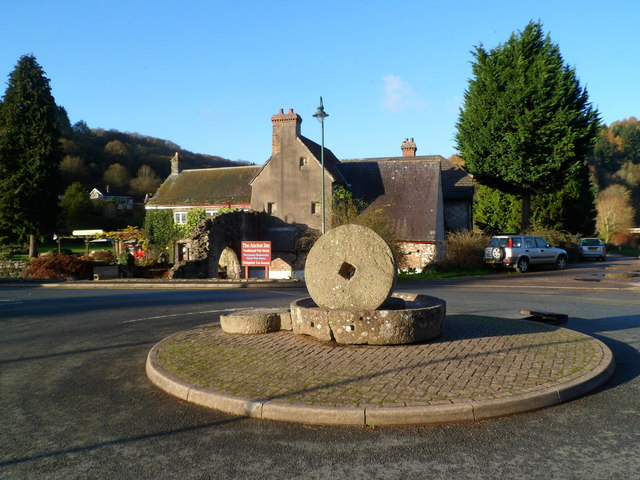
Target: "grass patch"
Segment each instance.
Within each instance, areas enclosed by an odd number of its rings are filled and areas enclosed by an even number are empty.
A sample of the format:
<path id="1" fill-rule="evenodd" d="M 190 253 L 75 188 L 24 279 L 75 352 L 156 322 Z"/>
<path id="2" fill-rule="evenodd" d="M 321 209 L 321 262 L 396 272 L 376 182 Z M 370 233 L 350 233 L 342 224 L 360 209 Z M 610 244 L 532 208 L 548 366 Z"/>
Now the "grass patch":
<path id="1" fill-rule="evenodd" d="M 622 248 L 614 247 L 609 247 L 608 249 L 607 247 L 607 252 L 613 254 L 617 254 L 634 257 L 640 257 L 640 250 L 628 247 L 620 247 Z"/>
<path id="2" fill-rule="evenodd" d="M 491 267 L 483 266 L 455 267 L 457 268 L 450 267 L 444 268 L 436 266 L 433 267 L 429 267 L 421 272 L 411 273 L 398 273 L 398 279 L 405 280 L 435 280 L 466 276 L 481 276 L 499 272 L 499 270 L 495 270 Z M 504 269 L 503 272 L 508 273 L 508 269 Z"/>

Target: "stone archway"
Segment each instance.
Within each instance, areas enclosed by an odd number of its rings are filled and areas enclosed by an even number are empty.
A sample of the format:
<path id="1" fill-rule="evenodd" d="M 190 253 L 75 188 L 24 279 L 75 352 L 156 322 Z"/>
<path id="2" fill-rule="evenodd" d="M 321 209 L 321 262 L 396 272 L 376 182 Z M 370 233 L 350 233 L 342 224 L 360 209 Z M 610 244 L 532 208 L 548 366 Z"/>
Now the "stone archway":
<path id="1" fill-rule="evenodd" d="M 176 263 L 169 273 L 169 278 L 218 278 L 218 269 L 221 264 L 225 267 L 228 278 L 240 279 L 241 275 L 240 263 L 238 259 L 238 254 L 241 250 L 241 240 L 258 240 L 264 237 L 266 213 L 257 212 L 242 212 L 238 211 L 221 214 L 215 217 L 203 220 L 193 231 L 189 239 L 190 247 L 188 260 Z"/>
<path id="2" fill-rule="evenodd" d="M 240 279 L 242 270 L 238 256 L 232 248 L 226 246 L 220 254 L 219 261 L 216 271 L 219 278 Z"/>

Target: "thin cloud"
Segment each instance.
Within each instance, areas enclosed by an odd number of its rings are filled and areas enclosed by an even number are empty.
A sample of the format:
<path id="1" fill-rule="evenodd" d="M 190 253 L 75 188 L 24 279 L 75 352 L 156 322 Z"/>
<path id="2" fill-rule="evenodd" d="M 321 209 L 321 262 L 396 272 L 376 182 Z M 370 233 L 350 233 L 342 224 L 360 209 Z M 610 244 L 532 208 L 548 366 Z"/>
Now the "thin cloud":
<path id="1" fill-rule="evenodd" d="M 381 103 L 385 109 L 393 113 L 398 113 L 404 110 L 412 109 L 420 111 L 424 110 L 426 102 L 410 85 L 399 76 L 395 75 L 387 75 L 383 78 L 384 88 L 383 97 Z"/>

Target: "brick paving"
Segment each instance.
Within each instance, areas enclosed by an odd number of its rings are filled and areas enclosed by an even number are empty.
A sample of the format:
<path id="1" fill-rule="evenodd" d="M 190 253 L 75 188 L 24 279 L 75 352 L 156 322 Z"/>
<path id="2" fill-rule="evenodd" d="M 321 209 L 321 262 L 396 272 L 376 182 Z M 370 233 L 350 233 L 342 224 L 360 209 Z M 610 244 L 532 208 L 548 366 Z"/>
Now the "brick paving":
<path id="1" fill-rule="evenodd" d="M 217 323 L 176 334 L 159 343 L 152 351 L 156 369 L 172 381 L 218 395 L 224 395 L 259 403 L 274 402 L 280 405 L 327 409 L 347 409 L 427 407 L 442 405 L 469 405 L 475 402 L 498 401 L 520 396 L 529 397 L 592 379 L 593 374 L 611 363 L 611 353 L 601 342 L 578 332 L 527 321 L 463 315 L 447 315 L 443 336 L 428 343 L 398 346 L 349 346 L 326 343 L 285 331 L 254 335 L 235 335 L 224 333 Z"/>

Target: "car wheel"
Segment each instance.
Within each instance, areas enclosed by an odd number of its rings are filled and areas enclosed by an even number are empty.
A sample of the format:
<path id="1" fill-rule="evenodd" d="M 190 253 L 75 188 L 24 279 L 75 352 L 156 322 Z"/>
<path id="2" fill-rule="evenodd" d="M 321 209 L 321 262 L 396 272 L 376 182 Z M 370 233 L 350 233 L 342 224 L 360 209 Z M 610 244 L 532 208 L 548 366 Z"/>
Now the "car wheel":
<path id="1" fill-rule="evenodd" d="M 505 249 L 499 246 L 497 246 L 492 248 L 491 253 L 491 257 L 495 260 L 502 260 L 505 256 Z"/>
<path id="2" fill-rule="evenodd" d="M 567 257 L 563 255 L 559 255 L 557 259 L 555 265 L 556 270 L 561 270 L 567 268 Z"/>
<path id="3" fill-rule="evenodd" d="M 529 269 L 529 260 L 526 258 L 520 258 L 517 262 L 516 266 L 516 270 L 520 273 L 526 273 Z"/>
<path id="4" fill-rule="evenodd" d="M 600 262 L 601 261 L 605 261 L 606 260 L 606 256 L 601 256 L 603 257 L 599 257 Z"/>

